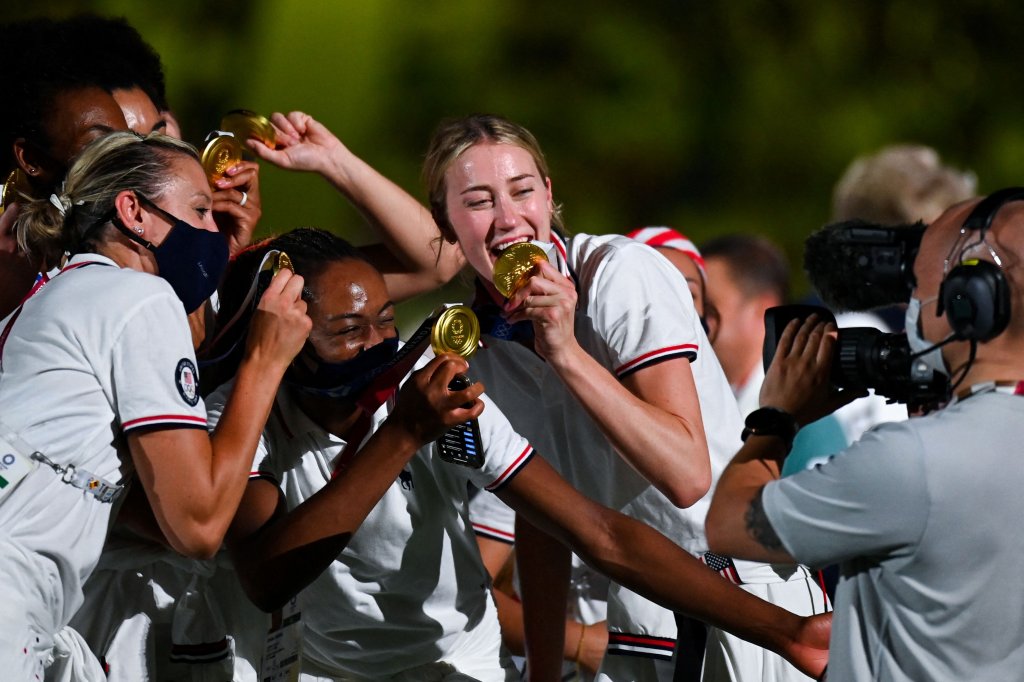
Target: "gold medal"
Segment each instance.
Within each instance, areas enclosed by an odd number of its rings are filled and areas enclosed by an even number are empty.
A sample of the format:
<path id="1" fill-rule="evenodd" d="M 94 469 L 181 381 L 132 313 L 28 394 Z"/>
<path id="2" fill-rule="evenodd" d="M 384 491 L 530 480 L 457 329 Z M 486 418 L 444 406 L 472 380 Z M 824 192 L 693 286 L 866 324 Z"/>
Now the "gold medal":
<path id="1" fill-rule="evenodd" d="M 524 242 L 510 246 L 504 250 L 495 263 L 493 274 L 493 283 L 496 288 L 505 298 L 509 298 L 522 286 L 526 283 L 537 264 L 548 259 L 543 249 L 536 245 L 529 242 Z"/>
<path id="2" fill-rule="evenodd" d="M 473 311 L 465 305 L 456 305 L 447 309 L 440 314 L 433 325 L 431 332 L 431 346 L 435 354 L 452 353 L 468 358 L 475 352 L 478 346 L 480 335 L 480 327 L 478 319 Z"/>
<path id="3" fill-rule="evenodd" d="M 220 129 L 224 131 L 233 133 L 241 142 L 251 138 L 258 140 L 271 149 L 277 148 L 276 131 L 269 119 L 262 115 L 248 110 L 241 109 L 228 112 L 222 119 Z"/>
<path id="4" fill-rule="evenodd" d="M 224 134 L 217 130 L 215 135 L 211 137 L 202 153 L 201 162 L 211 185 L 225 176 L 228 169 L 242 161 L 243 147 L 237 138 L 229 134 Z"/>
<path id="5" fill-rule="evenodd" d="M 20 170 L 16 168 L 9 173 L 0 191 L 0 214 L 12 203 L 18 199 L 21 194 L 27 194 L 29 190 L 25 177 Z"/>
<path id="6" fill-rule="evenodd" d="M 282 269 L 286 269 L 294 272 L 294 267 L 290 258 L 286 252 L 280 251 L 275 262 L 274 271 L 275 274 Z"/>
<path id="7" fill-rule="evenodd" d="M 294 272 L 294 268 L 291 260 L 287 253 L 283 251 L 276 250 L 270 252 L 269 257 L 266 257 L 261 266 L 260 272 L 271 272 L 274 276 L 283 269 L 287 269 Z"/>

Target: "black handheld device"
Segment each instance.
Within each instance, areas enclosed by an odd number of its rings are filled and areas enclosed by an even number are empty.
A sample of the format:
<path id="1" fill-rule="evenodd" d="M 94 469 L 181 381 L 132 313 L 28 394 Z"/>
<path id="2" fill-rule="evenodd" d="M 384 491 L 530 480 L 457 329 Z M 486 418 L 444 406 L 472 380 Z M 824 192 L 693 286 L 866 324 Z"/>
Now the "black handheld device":
<path id="1" fill-rule="evenodd" d="M 482 440 L 477 420 L 473 419 L 449 428 L 436 442 L 440 458 L 447 462 L 473 468 L 480 468 L 483 464 Z M 473 384 L 465 374 L 457 374 L 448 385 L 450 391 L 461 391 Z"/>

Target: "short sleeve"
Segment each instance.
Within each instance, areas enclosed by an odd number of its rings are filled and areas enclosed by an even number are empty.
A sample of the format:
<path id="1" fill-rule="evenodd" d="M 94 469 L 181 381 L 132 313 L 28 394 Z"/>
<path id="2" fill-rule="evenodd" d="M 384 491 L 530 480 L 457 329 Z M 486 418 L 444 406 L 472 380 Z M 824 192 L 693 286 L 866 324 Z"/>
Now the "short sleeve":
<path id="1" fill-rule="evenodd" d="M 469 505 L 469 517 L 476 535 L 508 544 L 514 544 L 515 538 L 515 511 L 501 500 L 498 496 L 481 491 L 472 498 Z"/>
<path id="2" fill-rule="evenodd" d="M 250 470 L 250 479 L 263 478 L 273 481 L 276 485 L 281 479 L 281 472 L 271 459 L 266 427 L 261 434 Z M 211 434 L 218 424 L 234 385 L 233 379 L 219 387 L 207 398 L 208 428 Z M 272 411 L 279 410 L 276 400 Z M 274 419 L 273 412 L 270 419 Z"/>
<path id="3" fill-rule="evenodd" d="M 483 448 L 483 465 L 478 469 L 469 469 L 469 478 L 474 485 L 492 493 L 500 489 L 514 477 L 533 456 L 534 450 L 527 440 L 514 430 L 506 417 L 486 395 L 480 395 L 486 405 L 478 420 Z"/>
<path id="4" fill-rule="evenodd" d="M 111 351 L 112 383 L 116 410 L 124 433 L 137 428 L 166 426 L 206 428 L 206 410 L 199 391 L 199 376 L 192 344 L 190 329 L 180 301 L 170 293 L 161 292 L 146 298 L 130 313 L 113 343 Z"/>
<path id="5" fill-rule="evenodd" d="M 927 524 L 929 499 L 921 442 L 910 421 L 896 424 L 884 424 L 869 432 L 856 444 L 822 464 L 766 485 L 763 494 L 764 509 L 770 523 L 789 553 L 800 562 L 815 567 L 846 561 L 856 557 L 897 556 L 912 553 Z"/>
<path id="6" fill-rule="evenodd" d="M 705 338 L 685 279 L 664 257 L 645 245 L 625 240 L 617 240 L 600 246 L 581 268 L 581 279 L 589 281 L 587 308 L 599 337 L 607 344 L 614 374 L 620 378 L 661 361 L 681 357 L 694 361 Z"/>

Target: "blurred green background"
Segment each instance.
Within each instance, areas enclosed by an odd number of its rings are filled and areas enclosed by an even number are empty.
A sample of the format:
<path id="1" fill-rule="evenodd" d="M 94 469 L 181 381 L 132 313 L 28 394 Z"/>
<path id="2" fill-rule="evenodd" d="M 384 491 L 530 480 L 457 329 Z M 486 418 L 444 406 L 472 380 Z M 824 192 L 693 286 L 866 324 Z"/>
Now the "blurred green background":
<path id="1" fill-rule="evenodd" d="M 718 3 L 653 0 L 642 2 L 507 0 L 283 0 L 142 2 L 61 0 L 5 9 L 7 20 L 42 14 L 58 17 L 84 10 L 126 17 L 163 56 L 170 100 L 190 141 L 199 142 L 227 110 L 244 107 L 265 113 L 302 109 L 324 122 L 352 149 L 422 200 L 419 165 L 430 133 L 442 117 L 477 112 L 498 112 L 529 127 L 540 139 L 550 162 L 556 199 L 564 204 L 569 229 L 578 232 L 619 232 L 647 224 L 672 224 L 699 242 L 725 232 L 754 231 L 781 243 L 794 265 L 796 294 L 808 290 L 799 272 L 803 238 L 828 220 L 832 186 L 852 158 L 896 141 L 934 145 L 948 163 L 977 172 L 981 192 L 1021 182 L 1024 145 L 1022 74 L 1024 5 L 1002 2 L 733 1 Z M 320 179 L 263 168 L 264 234 L 306 224 L 334 229 L 359 244 L 373 239 L 358 215 Z"/>

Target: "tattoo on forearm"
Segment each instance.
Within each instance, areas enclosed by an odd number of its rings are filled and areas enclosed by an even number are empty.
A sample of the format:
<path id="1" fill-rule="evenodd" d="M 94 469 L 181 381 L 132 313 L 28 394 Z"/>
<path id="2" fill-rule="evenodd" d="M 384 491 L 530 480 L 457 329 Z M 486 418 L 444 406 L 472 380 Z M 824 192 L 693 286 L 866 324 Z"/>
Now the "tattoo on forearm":
<path id="1" fill-rule="evenodd" d="M 763 507 L 762 498 L 763 489 L 759 489 L 753 498 L 745 515 L 746 527 L 751 536 L 764 547 L 771 550 L 782 550 L 783 546 L 779 538 L 766 515 Z"/>

